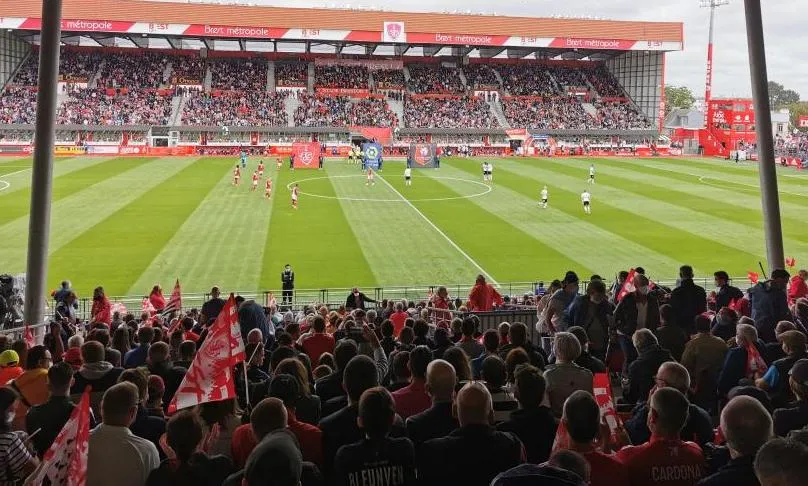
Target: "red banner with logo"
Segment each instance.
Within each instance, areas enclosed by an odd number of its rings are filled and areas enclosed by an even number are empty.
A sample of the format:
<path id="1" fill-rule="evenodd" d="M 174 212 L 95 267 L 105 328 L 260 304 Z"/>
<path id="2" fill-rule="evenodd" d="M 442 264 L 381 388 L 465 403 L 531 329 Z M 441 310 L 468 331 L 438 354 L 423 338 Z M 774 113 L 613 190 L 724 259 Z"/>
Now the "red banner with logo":
<path id="1" fill-rule="evenodd" d="M 319 142 L 295 142 L 292 147 L 292 153 L 294 157 L 294 168 L 299 169 L 316 169 L 319 165 L 319 160 L 321 149 Z"/>
<path id="2" fill-rule="evenodd" d="M 344 96 L 356 98 L 366 98 L 370 96 L 370 92 L 368 89 L 360 88 L 339 88 L 317 87 L 316 90 L 316 94 L 326 96 Z"/>
<path id="3" fill-rule="evenodd" d="M 797 126 L 800 128 L 808 128 L 808 116 L 799 116 Z"/>
<path id="4" fill-rule="evenodd" d="M 352 59 L 320 58 L 315 58 L 315 66 L 332 66 L 355 67 L 359 67 L 367 69 L 371 71 L 378 70 L 402 70 L 404 65 L 403 60 L 380 60 Z"/>

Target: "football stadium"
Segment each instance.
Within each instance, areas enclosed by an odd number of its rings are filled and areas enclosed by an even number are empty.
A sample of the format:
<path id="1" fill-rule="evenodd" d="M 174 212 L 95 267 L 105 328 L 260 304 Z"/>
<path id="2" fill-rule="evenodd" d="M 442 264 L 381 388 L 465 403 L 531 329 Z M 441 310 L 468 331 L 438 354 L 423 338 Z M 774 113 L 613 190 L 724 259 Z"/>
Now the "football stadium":
<path id="1" fill-rule="evenodd" d="M 798 269 L 808 255 L 808 173 L 804 172 L 808 138 L 785 121 L 762 139 L 758 124 L 772 125 L 757 98 L 711 99 L 712 43 L 702 127 L 680 125 L 683 110 L 666 110 L 666 56 L 678 55 L 685 45 L 683 22 L 551 18 L 142 0 L 1 0 L 0 16 L 0 386 L 0 406 L 11 418 L 0 430 L 10 452 L 0 456 L 0 484 L 119 484 L 428 486 L 452 483 L 505 486 L 531 478 L 549 486 L 731 484 L 730 477 L 759 478 L 754 484 L 798 485 L 808 458 L 808 439 L 792 435 L 808 424 L 808 272 Z"/>

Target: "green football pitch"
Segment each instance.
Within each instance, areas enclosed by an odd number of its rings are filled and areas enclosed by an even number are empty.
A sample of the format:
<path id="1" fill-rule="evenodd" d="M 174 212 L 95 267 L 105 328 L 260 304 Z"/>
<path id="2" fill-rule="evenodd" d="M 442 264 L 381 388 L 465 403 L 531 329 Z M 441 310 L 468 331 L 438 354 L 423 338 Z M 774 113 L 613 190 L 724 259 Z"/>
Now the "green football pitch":
<path id="1" fill-rule="evenodd" d="M 294 266 L 298 289 L 471 283 L 482 272 L 497 282 L 551 280 L 571 268 L 584 278 L 594 273 L 610 277 L 617 271 L 641 264 L 655 279 L 673 279 L 681 263 L 691 264 L 702 277 L 722 268 L 737 276 L 755 269 L 765 254 L 756 164 L 736 164 L 721 160 L 584 158 L 554 159 L 525 158 L 489 159 L 495 167 L 493 184 L 483 184 L 479 159 L 444 158 L 439 169 L 413 170 L 413 184 L 405 187 L 403 162 L 387 161 L 371 187 L 359 168 L 345 161 L 327 160 L 325 170 L 277 170 L 273 158 L 268 158 L 266 175 L 273 177 L 273 196 L 265 200 L 263 179 L 255 193 L 250 190 L 250 180 L 259 158 L 251 158 L 238 187 L 231 185 L 236 157 L 138 158 L 75 157 L 58 159 L 55 164 L 50 244 L 49 286 L 68 277 L 82 296 L 99 284 L 111 295 L 143 295 L 157 282 L 168 290 L 177 277 L 187 292 L 203 292 L 215 283 L 228 290 L 278 289 L 284 263 Z M 31 159 L 3 157 L 0 161 L 0 274 L 25 271 L 30 193 Z M 802 263 L 808 255 L 808 175 L 791 169 L 778 169 L 786 253 Z M 583 213 L 580 194 L 588 187 L 592 194 L 592 215 Z M 289 184 L 300 184 L 300 209 L 292 210 Z M 546 183 L 549 191 L 549 208 L 539 208 L 539 192 Z M 596 164 L 596 184 L 587 184 L 589 163 Z"/>

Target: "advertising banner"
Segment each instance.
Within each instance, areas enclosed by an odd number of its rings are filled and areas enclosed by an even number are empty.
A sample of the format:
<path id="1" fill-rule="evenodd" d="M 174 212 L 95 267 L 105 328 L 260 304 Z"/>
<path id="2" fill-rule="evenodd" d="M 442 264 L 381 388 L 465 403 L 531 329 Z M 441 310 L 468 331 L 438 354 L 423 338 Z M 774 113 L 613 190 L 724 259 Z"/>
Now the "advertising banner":
<path id="1" fill-rule="evenodd" d="M 808 128 L 808 116 L 799 116 L 797 126 L 800 128 Z"/>
<path id="2" fill-rule="evenodd" d="M 320 144 L 317 142 L 297 142 L 292 145 L 292 154 L 294 157 L 294 168 L 299 169 L 317 169 L 318 167 L 321 148 Z"/>
<path id="3" fill-rule="evenodd" d="M 370 96 L 370 92 L 369 89 L 359 88 L 325 88 L 327 87 L 320 88 L 318 87 L 315 94 L 327 96 L 344 96 L 358 98 L 366 98 Z"/>
<path id="4" fill-rule="evenodd" d="M 87 147 L 67 146 L 56 146 L 54 149 L 54 155 L 78 155 L 87 153 Z"/>
<path id="5" fill-rule="evenodd" d="M 87 146 L 87 154 L 119 154 L 119 145 L 98 145 L 96 146 Z"/>
<path id="6" fill-rule="evenodd" d="M 367 69 L 371 71 L 380 70 L 402 70 L 404 66 L 403 60 L 377 60 L 355 59 L 339 59 L 315 58 L 315 66 L 330 66 L 353 67 L 359 67 Z"/>
<path id="7" fill-rule="evenodd" d="M 409 150 L 408 159 L 409 165 L 413 168 L 435 168 L 437 165 L 437 148 L 436 144 L 411 144 Z"/>
<path id="8" fill-rule="evenodd" d="M 30 145 L 0 145 L 0 154 L 7 155 L 26 155 L 31 153 L 34 147 Z"/>
<path id="9" fill-rule="evenodd" d="M 365 167 L 369 167 L 375 170 L 378 170 L 382 157 L 382 146 L 378 143 L 362 143 L 362 148 L 364 163 Z"/>

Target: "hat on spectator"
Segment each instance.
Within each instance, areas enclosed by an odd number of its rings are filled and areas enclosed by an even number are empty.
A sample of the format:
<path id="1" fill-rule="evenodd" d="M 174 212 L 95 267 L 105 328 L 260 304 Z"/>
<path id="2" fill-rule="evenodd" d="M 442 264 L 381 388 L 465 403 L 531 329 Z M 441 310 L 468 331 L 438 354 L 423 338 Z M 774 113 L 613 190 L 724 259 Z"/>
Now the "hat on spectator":
<path id="1" fill-rule="evenodd" d="M 797 382 L 804 386 L 808 386 L 808 359 L 800 359 L 794 364 L 789 373 L 792 378 Z"/>
<path id="2" fill-rule="evenodd" d="M 0 366 L 4 367 L 8 367 L 17 366 L 19 363 L 19 356 L 17 352 L 13 350 L 9 349 L 4 351 L 0 354 Z"/>

